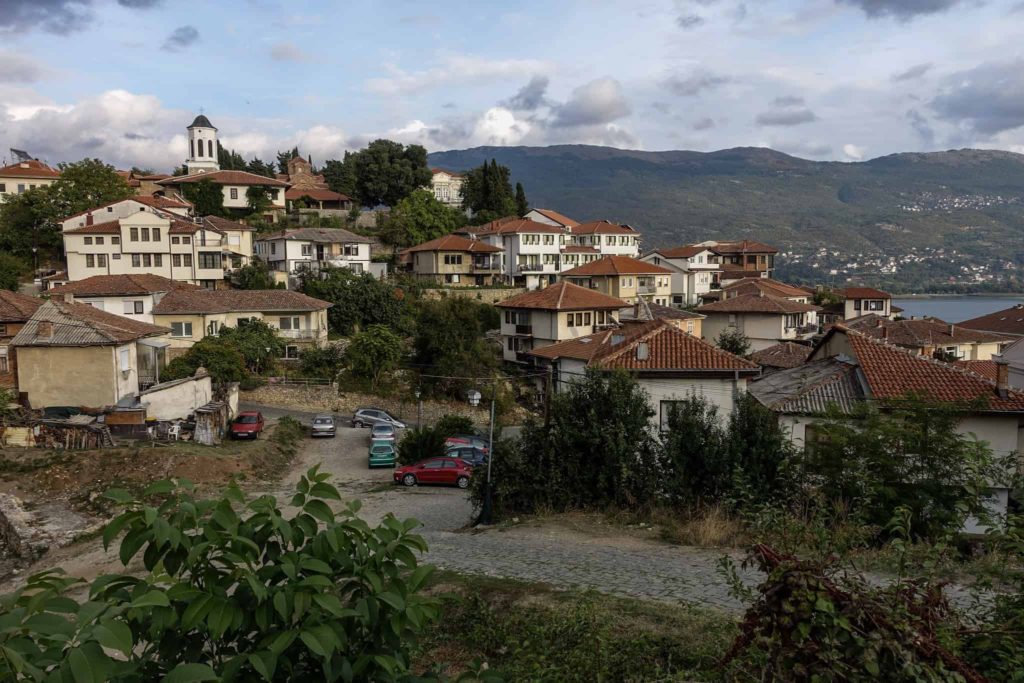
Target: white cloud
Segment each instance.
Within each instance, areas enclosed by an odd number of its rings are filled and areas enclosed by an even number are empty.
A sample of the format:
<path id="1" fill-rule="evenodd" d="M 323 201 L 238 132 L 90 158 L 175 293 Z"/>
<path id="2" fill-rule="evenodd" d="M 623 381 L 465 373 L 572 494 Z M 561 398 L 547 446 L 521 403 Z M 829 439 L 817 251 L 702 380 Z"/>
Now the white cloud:
<path id="1" fill-rule="evenodd" d="M 501 107 L 493 107 L 485 112 L 478 120 L 473 130 L 473 136 L 474 144 L 493 145 L 517 145 L 530 133 L 531 127 L 530 123 L 524 120 L 518 120 L 511 110 Z"/>
<path id="2" fill-rule="evenodd" d="M 842 146 L 843 153 L 850 159 L 857 161 L 862 160 L 865 155 L 865 148 L 848 143 Z"/>
<path id="3" fill-rule="evenodd" d="M 494 79 L 519 79 L 549 70 L 551 66 L 542 60 L 530 59 L 515 59 L 493 60 L 471 55 L 449 54 L 443 55 L 438 66 L 418 71 L 407 72 L 394 64 L 385 65 L 385 69 L 389 72 L 389 76 L 369 79 L 365 86 L 372 92 L 383 95 L 410 94 L 420 92 L 444 85 L 462 85 L 490 81 Z"/>

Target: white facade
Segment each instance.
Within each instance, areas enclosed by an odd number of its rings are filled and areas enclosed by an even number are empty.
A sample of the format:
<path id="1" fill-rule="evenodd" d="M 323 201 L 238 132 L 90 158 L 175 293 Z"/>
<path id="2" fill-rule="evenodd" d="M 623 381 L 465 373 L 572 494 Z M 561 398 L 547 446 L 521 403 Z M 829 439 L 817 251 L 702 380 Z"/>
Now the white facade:
<path id="1" fill-rule="evenodd" d="M 272 270 L 293 274 L 307 268 L 314 270 L 327 266 L 348 268 L 356 272 L 370 272 L 370 244 L 363 242 L 339 242 L 327 243 L 281 237 L 256 241 L 256 255 L 268 263 Z"/>
<path id="2" fill-rule="evenodd" d="M 673 271 L 671 290 L 671 305 L 679 308 L 700 303 L 702 296 L 717 288 L 717 276 L 719 269 L 716 256 L 709 250 L 704 250 L 687 257 L 668 257 L 658 251 L 652 252 L 640 258 L 640 260 L 667 268 Z"/>
<path id="3" fill-rule="evenodd" d="M 89 215 L 92 214 L 91 222 L 95 224 L 127 218 L 141 212 L 147 212 L 157 215 L 174 215 L 187 219 L 189 215 L 189 210 L 184 208 L 164 209 L 155 209 L 141 202 L 131 199 L 127 199 L 66 219 L 61 223 L 63 231 L 86 226 L 90 220 Z"/>
<path id="4" fill-rule="evenodd" d="M 706 317 L 702 324 L 703 338 L 713 344 L 722 331 L 729 328 L 736 328 L 746 336 L 750 342 L 752 352 L 760 351 L 775 345 L 781 341 L 802 339 L 800 328 L 807 323 L 807 317 L 810 313 L 789 314 L 773 313 L 733 313 L 702 311 Z"/>
<path id="5" fill-rule="evenodd" d="M 211 125 L 203 125 L 209 123 L 205 116 L 199 116 L 187 130 L 189 149 L 185 164 L 189 174 L 215 171 L 220 170 L 218 159 L 218 152 L 217 129 Z"/>
<path id="6" fill-rule="evenodd" d="M 165 293 L 160 292 L 137 295 L 111 296 L 103 296 L 75 295 L 73 300 L 77 303 L 84 303 L 106 312 L 122 316 L 137 321 L 154 324 L 152 310 Z"/>
<path id="7" fill-rule="evenodd" d="M 528 289 L 535 289 L 541 286 L 553 283 L 561 269 L 561 251 L 566 241 L 566 235 L 553 232 L 532 233 L 528 232 L 517 232 L 513 233 L 498 233 L 480 236 L 480 241 L 504 249 L 500 255 L 501 273 L 509 281 L 522 281 Z"/>
<path id="8" fill-rule="evenodd" d="M 439 202 L 452 207 L 461 208 L 463 199 L 462 190 L 464 179 L 462 175 L 439 169 L 432 170 L 431 189 L 435 197 Z"/>
<path id="9" fill-rule="evenodd" d="M 580 235 L 573 233 L 571 237 L 571 244 L 576 246 L 593 247 L 601 256 L 618 255 L 635 258 L 639 257 L 639 236 L 627 234 L 607 234 L 603 233 L 585 234 Z"/>

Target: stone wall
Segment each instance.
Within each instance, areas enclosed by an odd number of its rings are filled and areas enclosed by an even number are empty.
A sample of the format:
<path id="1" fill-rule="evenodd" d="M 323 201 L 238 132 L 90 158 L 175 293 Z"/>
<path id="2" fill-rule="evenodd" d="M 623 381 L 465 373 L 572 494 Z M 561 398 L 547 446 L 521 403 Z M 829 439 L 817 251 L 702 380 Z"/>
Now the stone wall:
<path id="1" fill-rule="evenodd" d="M 425 289 L 423 293 L 424 298 L 431 299 L 440 299 L 448 297 L 458 297 L 467 298 L 493 305 L 517 295 L 526 292 L 526 288 L 484 288 L 468 287 L 456 288 L 435 288 Z"/>

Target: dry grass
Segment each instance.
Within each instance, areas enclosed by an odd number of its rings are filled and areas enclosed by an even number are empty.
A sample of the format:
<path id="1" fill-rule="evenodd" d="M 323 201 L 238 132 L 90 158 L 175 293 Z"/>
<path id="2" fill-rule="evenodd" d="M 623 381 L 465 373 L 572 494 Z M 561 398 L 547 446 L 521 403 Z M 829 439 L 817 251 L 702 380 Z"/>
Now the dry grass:
<path id="1" fill-rule="evenodd" d="M 652 522 L 658 527 L 659 535 L 662 539 L 676 544 L 703 547 L 737 547 L 745 545 L 749 539 L 746 528 L 740 520 L 732 516 L 720 506 L 714 505 L 700 508 L 690 512 L 659 511 L 652 515 Z"/>

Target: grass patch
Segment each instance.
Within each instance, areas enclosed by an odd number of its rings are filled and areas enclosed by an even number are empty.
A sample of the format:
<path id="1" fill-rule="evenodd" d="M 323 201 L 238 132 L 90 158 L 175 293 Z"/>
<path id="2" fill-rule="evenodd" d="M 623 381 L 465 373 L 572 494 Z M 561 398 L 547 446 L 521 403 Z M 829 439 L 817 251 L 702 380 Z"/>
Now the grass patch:
<path id="1" fill-rule="evenodd" d="M 421 642 L 414 657 L 417 668 L 451 674 L 468 669 L 474 660 L 485 662 L 508 681 L 606 681 L 703 680 L 716 676 L 716 662 L 727 649 L 738 631 L 736 621 L 724 614 L 704 609 L 609 596 L 590 592 L 560 591 L 546 585 L 438 571 L 429 587 L 442 601 L 442 616 Z"/>

